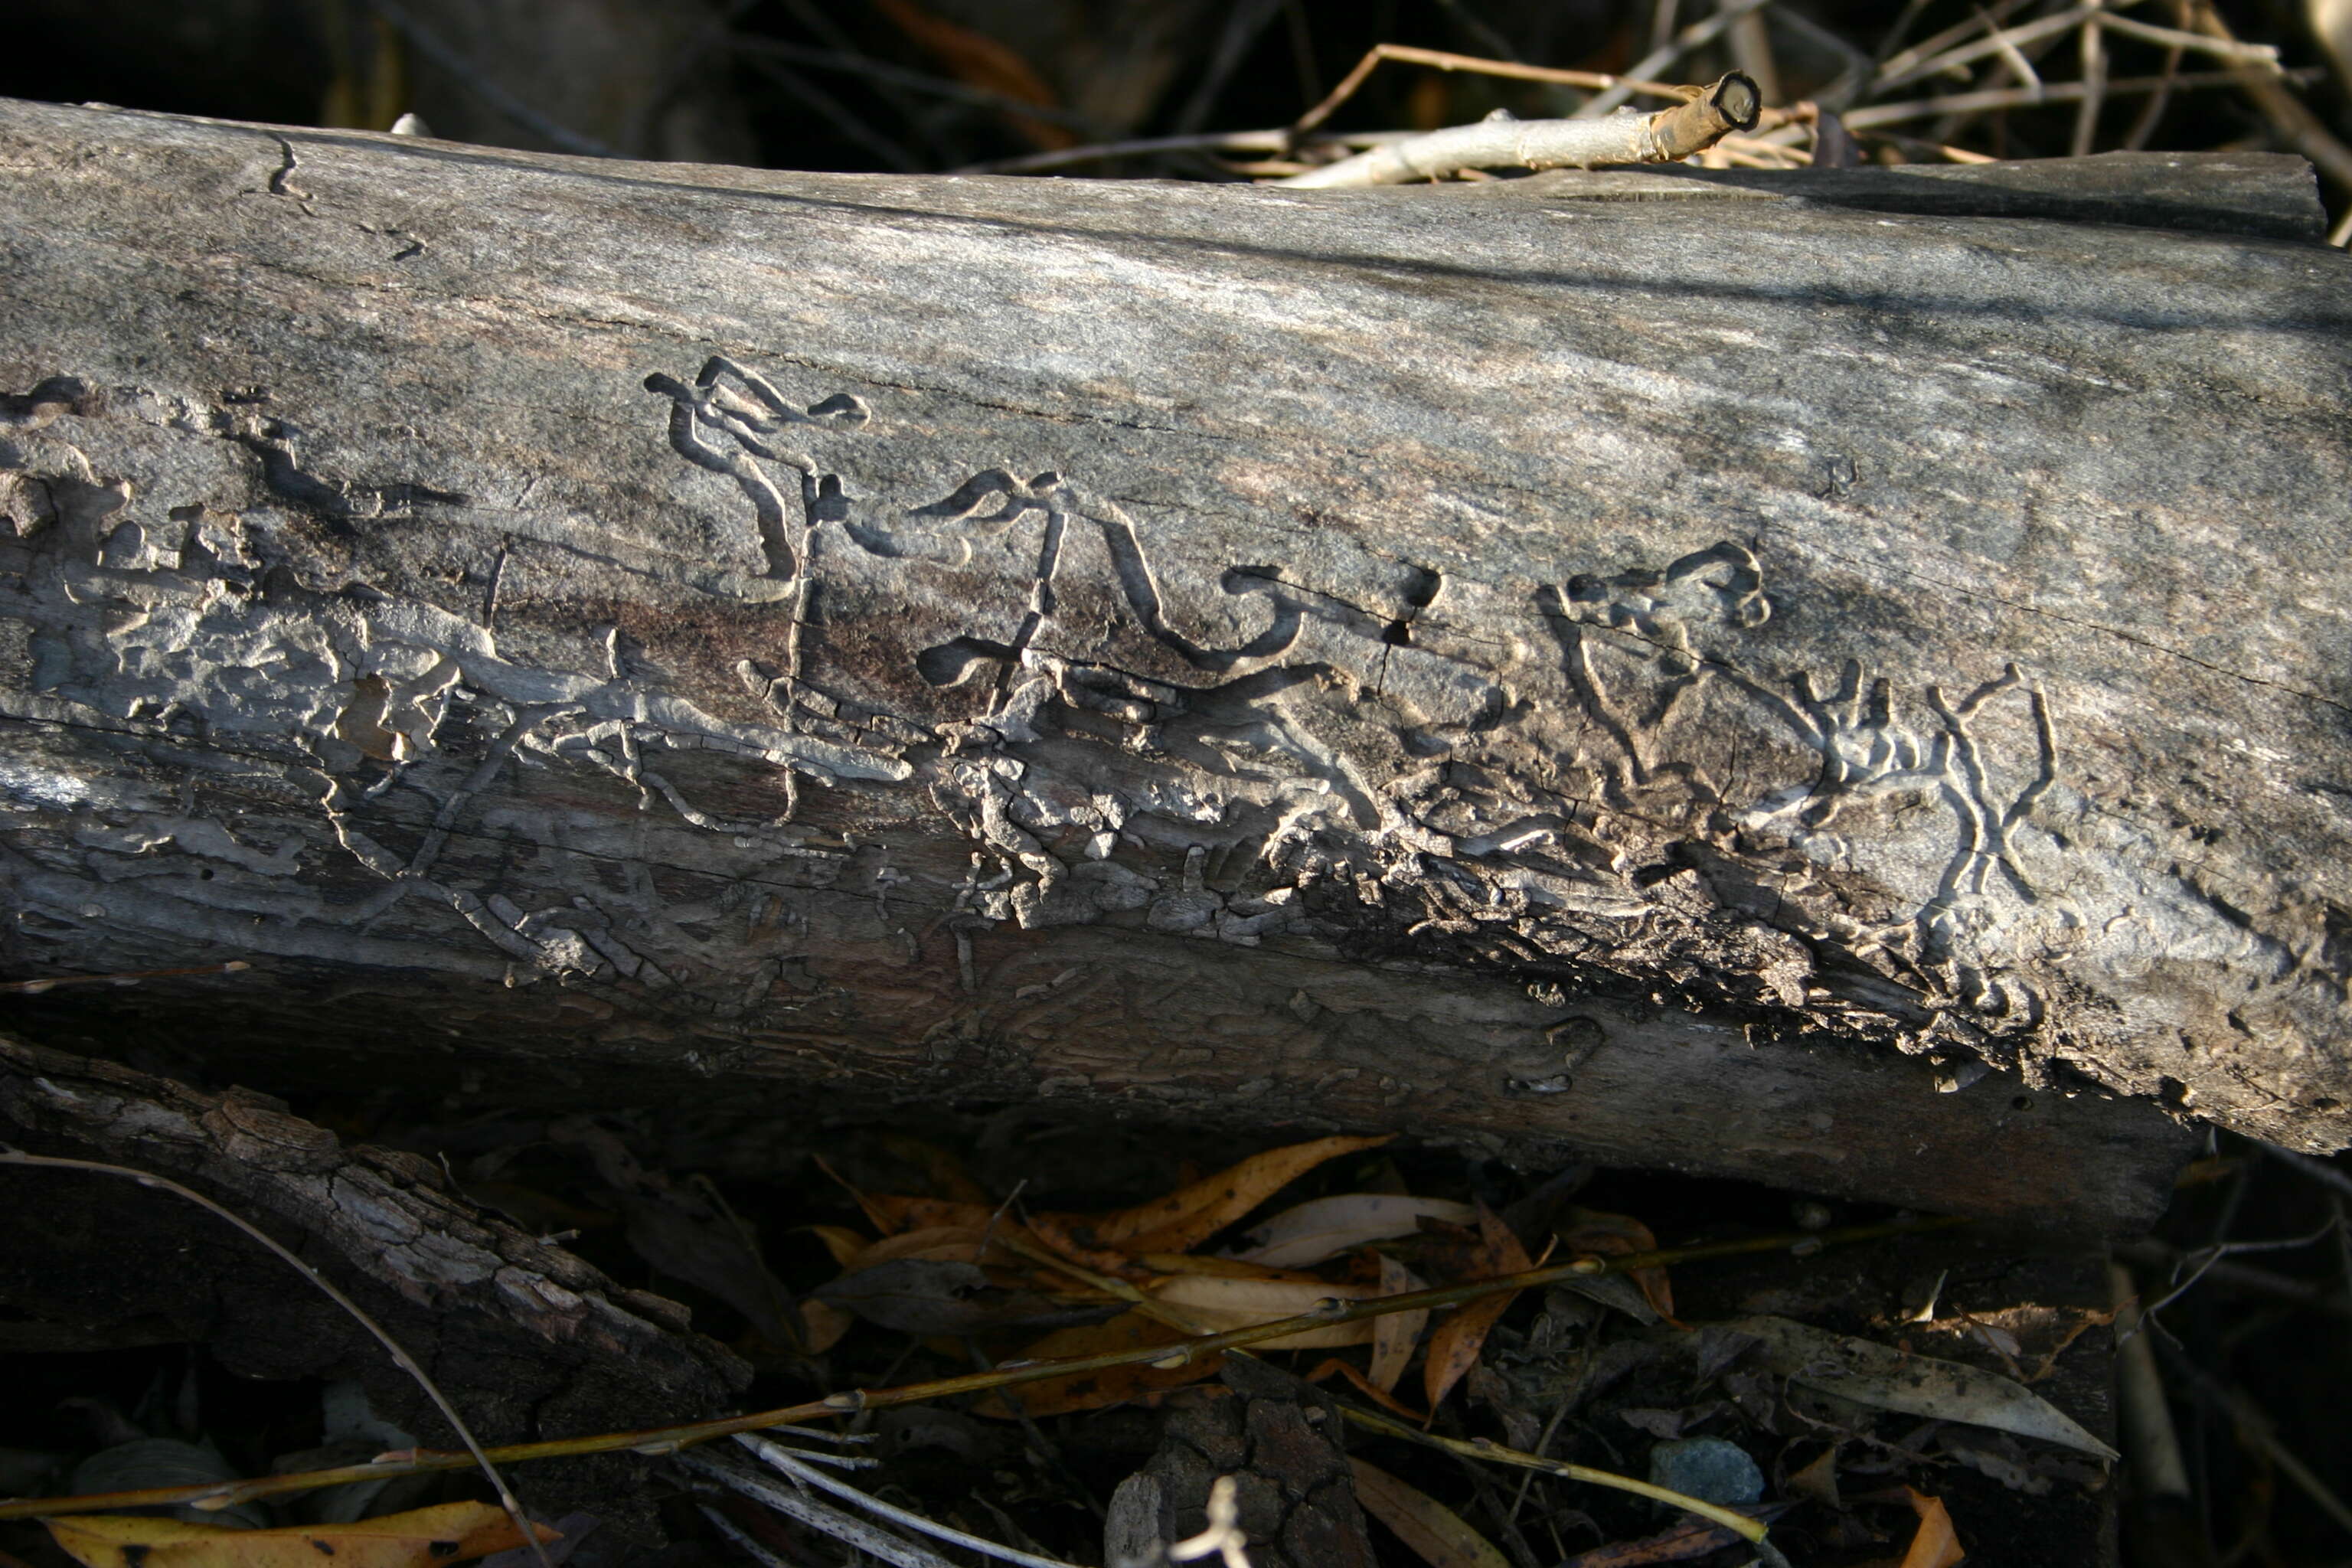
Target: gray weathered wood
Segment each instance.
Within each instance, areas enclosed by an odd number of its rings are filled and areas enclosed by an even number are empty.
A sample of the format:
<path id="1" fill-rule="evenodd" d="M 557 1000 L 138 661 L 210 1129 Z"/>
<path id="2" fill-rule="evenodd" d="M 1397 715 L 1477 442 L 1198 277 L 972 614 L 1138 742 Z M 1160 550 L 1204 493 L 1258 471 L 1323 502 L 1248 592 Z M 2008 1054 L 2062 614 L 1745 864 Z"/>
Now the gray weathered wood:
<path id="1" fill-rule="evenodd" d="M 2352 684 L 2346 671 L 2347 258 L 2274 236 L 1843 207 L 1802 180 L 1803 200 L 1579 201 L 1571 179 L 1366 193 L 816 175 L 573 161 L 428 142 L 0 104 L 0 686 L 11 962 L 44 974 L 249 956 L 253 973 L 26 1014 L 196 1044 L 242 1071 L 524 1071 L 651 1092 L 861 1103 L 960 1097 L 1421 1132 L 1532 1157 L 1566 1151 L 1980 1212 L 2116 1227 L 2150 1216 L 2186 1139 L 2148 1100 L 2314 1149 L 2344 1142 Z"/>

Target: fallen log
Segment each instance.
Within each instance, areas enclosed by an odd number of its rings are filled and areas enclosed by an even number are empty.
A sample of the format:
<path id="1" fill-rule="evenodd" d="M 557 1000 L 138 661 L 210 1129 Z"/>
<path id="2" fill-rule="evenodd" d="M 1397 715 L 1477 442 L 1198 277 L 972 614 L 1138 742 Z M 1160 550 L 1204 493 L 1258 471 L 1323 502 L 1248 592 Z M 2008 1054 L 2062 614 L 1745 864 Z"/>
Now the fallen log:
<path id="1" fill-rule="evenodd" d="M 1347 192 L 806 174 L 575 160 L 421 141 L 0 103 L 0 781 L 10 964 L 37 977 L 251 960 L 242 973 L 21 1000 L 26 1027 L 179 1047 L 262 1082 L 385 1075 L 845 1109 L 925 1100 L 1419 1132 L 1524 1159 L 1580 1155 L 2096 1229 L 2150 1218 L 2189 1139 L 2166 1110 L 2315 1150 L 2344 1143 L 2352 747 L 2345 733 L 2347 257 L 2318 245 L 2307 169 L 2253 155 L 2126 156 L 1955 174 L 1548 175 L 1472 186 Z"/>
<path id="2" fill-rule="evenodd" d="M 0 1036 L 0 1132 L 11 1147 L 51 1159 L 90 1160 L 194 1184 L 236 1215 L 298 1247 L 306 1264 L 348 1295 L 418 1364 L 432 1366 L 476 1434 L 492 1444 L 704 1415 L 748 1384 L 751 1369 L 724 1346 L 689 1330 L 688 1309 L 647 1291 L 625 1289 L 550 1238 L 535 1238 L 468 1203 L 445 1169 L 414 1152 L 342 1144 L 332 1131 L 289 1113 L 284 1102 L 240 1088 L 212 1095 L 171 1079 Z M 145 1344 L 203 1341 L 226 1368 L 248 1377 L 352 1379 L 365 1388 L 372 1408 L 433 1447 L 460 1447 L 459 1435 L 359 1321 L 257 1242 L 185 1199 L 104 1173 L 0 1163 L 0 1200 L 13 1217 L 0 1259 L 0 1351 L 118 1352 Z M 656 1531 L 651 1506 L 636 1495 L 650 1461 L 613 1453 L 516 1475 L 533 1508 L 555 1514 L 586 1504 L 631 1535 Z M 367 1462 L 362 1452 L 318 1459 L 317 1466 Z"/>

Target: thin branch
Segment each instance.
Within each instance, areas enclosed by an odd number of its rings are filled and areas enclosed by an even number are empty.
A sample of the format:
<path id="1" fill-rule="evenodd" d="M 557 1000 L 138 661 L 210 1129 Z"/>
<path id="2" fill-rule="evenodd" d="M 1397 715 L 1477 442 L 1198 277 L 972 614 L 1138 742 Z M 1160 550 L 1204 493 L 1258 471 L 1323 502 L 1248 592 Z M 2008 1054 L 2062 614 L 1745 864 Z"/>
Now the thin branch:
<path id="1" fill-rule="evenodd" d="M 1872 140 L 1891 143 L 1907 153 L 1929 154 L 1955 163 L 1974 164 L 1997 163 L 2002 161 L 1994 155 L 1887 131 L 1872 131 L 1865 132 Z"/>
<path id="2" fill-rule="evenodd" d="M 1932 0 L 1910 0 L 1882 45 L 1875 85 L 1910 68 L 1916 61 L 1966 39 L 1987 28 L 1997 28 L 2009 13 L 2021 4 L 2023 0 L 1997 0 L 1990 12 L 1975 6 L 1970 19 L 1948 27 L 1895 53 L 1896 46 Z"/>
<path id="3" fill-rule="evenodd" d="M 1672 42 L 1637 61 L 1625 74 L 1625 80 L 1601 94 L 1576 110 L 1576 118 L 1598 118 L 1611 113 L 1626 102 L 1636 89 L 1627 84 L 1633 81 L 1655 79 L 1675 66 L 1685 55 L 1710 42 L 1724 30 L 1769 0 L 1732 0 L 1710 16 L 1680 31 Z"/>
<path id="4" fill-rule="evenodd" d="M 684 1457 L 681 1463 L 711 1479 L 896 1568 L 958 1568 L 950 1560 L 917 1543 L 904 1541 L 835 1506 L 696 1457 Z M 704 1514 L 767 1568 L 786 1568 L 779 1558 L 754 1543 L 749 1534 L 731 1525 L 718 1510 L 705 1508 Z"/>
<path id="5" fill-rule="evenodd" d="M 2085 89 L 2079 104 L 2070 153 L 2074 157 L 2087 157 L 2095 147 L 2098 121 L 2106 99 L 2106 58 L 2101 18 L 2096 14 L 2079 34 L 2078 52 L 2081 79 Z"/>
<path id="6" fill-rule="evenodd" d="M 1676 162 L 1713 145 L 1728 132 L 1754 128 L 1762 104 L 1753 81 L 1733 71 L 1705 89 L 1692 89 L 1690 100 L 1650 116 L 1526 121 L 1496 118 L 1435 132 L 1369 152 L 1278 183 L 1300 188 L 1396 184 L 1445 177 L 1466 170 L 1503 167 L 1539 169 Z"/>
<path id="7" fill-rule="evenodd" d="M 980 108 L 1052 123 L 1088 135 L 1099 134 L 1099 128 L 1086 117 L 1003 93 L 894 65 L 854 53 L 740 34 L 729 38 L 729 47 L 740 53 L 855 76 Z"/>
<path id="8" fill-rule="evenodd" d="M 2352 1196 L 2352 1177 L 2329 1162 L 2274 1145 L 2263 1144 L 2262 1151 L 2277 1161 L 2346 1196 Z"/>
<path id="9" fill-rule="evenodd" d="M 1730 1509 L 1615 1473 L 1571 1464 L 1477 1439 L 1463 1441 L 1429 1433 L 1350 1404 L 1341 1403 L 1339 1409 L 1349 1420 L 1369 1430 L 1467 1458 L 1521 1468 L 1560 1478 L 1632 1493 L 1688 1511 L 1733 1531 L 1754 1545 L 1762 1543 L 1769 1531 L 1765 1523 Z"/>
<path id="10" fill-rule="evenodd" d="M 1035 173 L 1098 160 L 1109 160 L 1171 152 L 1196 151 L 1236 154 L 1283 153 L 1290 147 L 1290 132 L 1285 130 L 1197 133 L 1135 139 L 1048 151 L 968 164 L 950 172 L 960 174 Z M 1407 139 L 1413 132 L 1388 132 L 1344 134 L 1310 139 L 1301 148 L 1373 145 Z"/>
<path id="11" fill-rule="evenodd" d="M 2034 89 L 2016 88 L 1990 89 L 1895 103 L 1873 105 L 1843 112 L 1842 118 L 1851 131 L 1947 114 L 2079 101 L 2087 94 L 2085 83 L 2058 82 Z M 2243 85 L 2239 73 L 2214 71 L 2180 73 L 2174 76 L 2113 79 L 2105 84 L 2105 91 L 2110 96 L 2156 90 L 2168 82 L 2177 89 Z M 2347 152 L 2347 184 L 2352 184 L 2352 152 Z M 2289 72 L 2290 79 L 2301 73 Z"/>
<path id="12" fill-rule="evenodd" d="M 1999 45 L 2000 57 L 2021 85 L 2039 89 L 2043 83 L 2032 63 L 2006 31 L 2000 29 L 1991 16 L 1979 6 L 1979 14 L 1982 16 L 1995 43 Z M 1883 80 L 1879 85 L 1883 87 L 1890 85 Z"/>
<path id="13" fill-rule="evenodd" d="M 1207 122 L 1217 98 L 1258 37 L 1281 8 L 1281 0 L 1240 0 L 1231 9 L 1209 66 L 1192 96 L 1172 123 L 1178 133 L 1196 132 Z"/>
<path id="14" fill-rule="evenodd" d="M 541 1568 L 555 1568 L 534 1525 L 522 1511 L 510 1489 L 450 1401 L 391 1332 L 312 1266 L 253 1224 L 205 1194 L 167 1178 L 131 1167 L 108 1163 L 33 1154 L 0 1144 L 0 1163 L 35 1168 L 83 1171 L 128 1179 L 143 1187 L 174 1194 L 223 1219 L 293 1268 L 366 1330 L 382 1344 L 395 1363 L 419 1385 L 466 1446 L 467 1455 L 490 1482 L 504 1511 L 537 1555 Z"/>
<path id="15" fill-rule="evenodd" d="M 1755 81 L 1763 102 L 1779 103 L 1784 97 L 1763 9 L 1747 12 L 1727 29 L 1727 47 L 1734 67 Z"/>
<path id="16" fill-rule="evenodd" d="M 2265 74 L 2248 70 L 2239 76 L 2240 84 L 2284 140 L 2341 186 L 2352 190 L 2352 149 L 2332 133 L 2323 121 L 2283 84 L 2296 73 Z M 2199 24 L 2226 36 L 2228 27 L 2208 4 L 2199 5 Z"/>
<path id="17" fill-rule="evenodd" d="M 2352 1533 L 2352 1510 L 2300 1457 L 2285 1447 L 2268 1417 L 2252 1398 L 2190 1362 L 2186 1355 L 2159 1341 L 2157 1348 L 2184 1377 L 2193 1390 L 2228 1415 L 2252 1446 L 2259 1447 L 2291 1481 L 2347 1533 Z"/>
<path id="18" fill-rule="evenodd" d="M 754 54 L 751 65 L 795 97 L 845 137 L 860 144 L 885 164 L 901 173 L 922 173 L 923 162 L 887 135 L 873 128 L 845 105 L 781 60 Z"/>
<path id="19" fill-rule="evenodd" d="M 1610 74 L 1537 66 L 1385 43 L 1373 46 L 1333 90 L 1293 123 L 1288 133 L 1295 140 L 1318 127 L 1359 89 L 1378 66 L 1384 61 L 1418 65 L 1446 72 L 1459 71 L 1599 91 L 1622 88 L 1630 93 L 1672 99 L 1683 96 L 1684 89 L 1672 84 Z"/>
<path id="20" fill-rule="evenodd" d="M 2178 73 L 2186 51 L 2177 45 L 2168 49 L 2162 71 L 2166 85 L 2159 87 L 2145 102 L 2121 145 L 2125 151 L 2139 151 L 2145 148 L 2169 105 L 2171 98 L 2171 80 Z M 2189 19 L 2186 0 L 2176 0 L 2177 16 L 2183 21 Z"/>
<path id="21" fill-rule="evenodd" d="M 1782 1250 L 1799 1244 L 1843 1245 L 1925 1233 L 1970 1223 L 1959 1216 L 1933 1216 L 1850 1226 L 1824 1232 L 1782 1234 L 1602 1258 L 1592 1256 L 1488 1280 L 1358 1300 L 1328 1300 L 1304 1313 L 1188 1341 L 1049 1361 L 1003 1363 L 995 1370 L 871 1391 L 853 1390 L 781 1408 L 665 1427 L 510 1445 L 484 1451 L 502 1463 L 625 1450 L 652 1455 L 668 1455 L 698 1443 L 795 1422 L 918 1404 L 1139 1363 L 1181 1365 L 1232 1349 L 1321 1328 L 1399 1312 L 1454 1306 L 1500 1292 L 1539 1289 L 1566 1279 Z M 216 1508 L 242 1500 L 397 1475 L 462 1468 L 472 1462 L 466 1455 L 423 1450 L 368 1464 L 200 1485 L 61 1498 L 0 1500 L 0 1520 L 205 1503 Z"/>

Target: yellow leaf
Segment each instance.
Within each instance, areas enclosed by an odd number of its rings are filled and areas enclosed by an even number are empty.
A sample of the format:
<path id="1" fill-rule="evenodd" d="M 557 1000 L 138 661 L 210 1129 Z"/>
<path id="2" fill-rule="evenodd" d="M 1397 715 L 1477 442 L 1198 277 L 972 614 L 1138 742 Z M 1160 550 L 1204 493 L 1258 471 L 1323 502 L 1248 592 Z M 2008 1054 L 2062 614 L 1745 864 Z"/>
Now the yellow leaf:
<path id="1" fill-rule="evenodd" d="M 1919 1525 L 1902 1562 L 1902 1568 L 1952 1568 L 1966 1558 L 1945 1505 L 1939 1499 L 1927 1497 L 1909 1488 L 1905 1489 L 1919 1519 Z"/>
<path id="2" fill-rule="evenodd" d="M 1150 1286 L 1150 1294 L 1163 1305 L 1179 1309 L 1199 1330 L 1213 1332 L 1257 1325 L 1304 1313 L 1326 1299 L 1359 1300 L 1368 1293 L 1364 1287 L 1330 1285 L 1320 1281 L 1301 1282 L 1241 1279 L 1207 1275 L 1179 1275 Z M 1324 1325 L 1261 1342 L 1253 1348 L 1263 1351 L 1336 1348 L 1371 1342 L 1374 1320 Z"/>
<path id="3" fill-rule="evenodd" d="M 1185 1252 L 1258 1206 L 1294 1179 L 1332 1158 L 1387 1143 L 1388 1136 L 1324 1138 L 1265 1152 L 1145 1205 L 1097 1217 L 1088 1226 L 1086 1239 L 1097 1246 L 1118 1247 L 1128 1252 Z"/>
<path id="4" fill-rule="evenodd" d="M 1451 1510 L 1363 1459 L 1350 1458 L 1358 1500 L 1364 1510 L 1385 1526 L 1433 1568 L 1508 1568 L 1508 1560 L 1490 1542 Z"/>
<path id="5" fill-rule="evenodd" d="M 331 1558 L 334 1568 L 433 1568 L 520 1545 L 521 1536 L 499 1507 L 463 1501 L 343 1524 L 267 1530 L 245 1530 L 156 1517 L 94 1514 L 54 1517 L 43 1521 L 58 1545 L 89 1568 L 318 1568 Z M 538 1525 L 542 1542 L 560 1539 L 560 1532 Z"/>

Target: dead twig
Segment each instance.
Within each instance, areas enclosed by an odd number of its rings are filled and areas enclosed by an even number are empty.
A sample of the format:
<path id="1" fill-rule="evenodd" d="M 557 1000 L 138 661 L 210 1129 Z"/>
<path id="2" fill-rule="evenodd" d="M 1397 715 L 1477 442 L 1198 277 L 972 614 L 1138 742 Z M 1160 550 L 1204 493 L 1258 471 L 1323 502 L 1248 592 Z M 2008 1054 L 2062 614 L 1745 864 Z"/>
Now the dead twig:
<path id="1" fill-rule="evenodd" d="M 2080 76 L 2085 90 L 2078 108 L 2069 154 L 2084 158 L 2094 150 L 2099 117 L 2106 100 L 2106 57 L 2104 46 L 2103 16 L 2095 12 L 2077 36 Z"/>
<path id="2" fill-rule="evenodd" d="M 2306 1463 L 2284 1445 L 2268 1416 L 2252 1397 L 2190 1362 L 2185 1353 L 2160 1341 L 2155 1347 L 2195 1394 L 2229 1417 L 2247 1445 L 2260 1449 L 2307 1498 L 2340 1527 L 2352 1535 L 2352 1509 Z"/>
<path id="3" fill-rule="evenodd" d="M 2032 88 L 1988 89 L 1889 104 L 1875 104 L 1846 111 L 1841 116 L 1849 129 L 1857 130 L 1941 115 L 2079 101 L 2086 96 L 2088 89 L 2083 82 L 2057 82 Z M 2111 97 L 2171 88 L 2198 88 L 2243 85 L 2242 76 L 2232 71 L 2176 73 L 2170 76 L 2112 79 L 2104 84 L 2104 92 Z M 2347 184 L 2352 184 L 2352 151 L 2347 151 Z M 2305 71 L 2285 72 L 2284 79 L 2300 79 Z"/>
<path id="4" fill-rule="evenodd" d="M 720 1484 L 895 1568 L 956 1568 L 948 1558 L 875 1527 L 845 1510 L 696 1458 L 682 1462 Z M 791 1568 L 785 1562 L 731 1522 L 719 1510 L 702 1506 L 703 1515 L 763 1568 Z"/>
<path id="5" fill-rule="evenodd" d="M 818 1456 L 805 1456 L 753 1434 L 737 1434 L 735 1440 L 770 1467 L 803 1488 L 822 1490 L 898 1525 L 1024 1568 L 1075 1568 L 1063 1561 L 1024 1552 L 934 1521 L 852 1487 L 812 1468 L 805 1460 Z M 722 1468 L 688 1455 L 680 1461 L 706 1474 L 729 1475 Z"/>
<path id="6" fill-rule="evenodd" d="M 1630 93 L 1665 98 L 1679 98 L 1685 90 L 1675 85 L 1624 76 L 1535 66 L 1382 42 L 1369 50 L 1333 89 L 1288 128 L 1293 142 L 1318 127 L 1353 95 L 1379 65 L 1384 62 L 1418 65 L 1446 72 L 1457 71 L 1600 91 L 1623 88 Z"/>
<path id="7" fill-rule="evenodd" d="M 1731 0 L 1711 16 L 1681 30 L 1669 44 L 1656 49 L 1629 68 L 1620 84 L 1601 93 L 1576 111 L 1575 118 L 1589 119 L 1608 115 L 1626 102 L 1635 92 L 1630 82 L 1653 79 L 1675 66 L 1685 55 L 1714 40 L 1718 35 L 1769 0 Z"/>
<path id="8" fill-rule="evenodd" d="M 0 1163 L 35 1168 L 81 1171 L 130 1179 L 143 1187 L 174 1194 L 215 1215 L 255 1240 L 303 1276 L 382 1343 L 394 1363 L 420 1386 L 466 1447 L 467 1456 L 489 1481 L 503 1509 L 525 1542 L 531 1544 L 541 1568 L 555 1568 L 542 1541 L 488 1456 L 443 1392 L 389 1331 L 314 1268 L 252 1223 L 204 1194 L 167 1178 L 131 1167 L 101 1162 L 32 1154 L 0 1144 Z M 202 1509 L 229 1506 L 192 1500 L 193 1506 Z"/>
<path id="9" fill-rule="evenodd" d="M 2177 74 L 2186 51 L 2176 44 L 2168 49 L 2162 71 L 2163 82 L 2145 102 L 2122 144 L 2123 151 L 2143 150 L 2171 101 L 2171 80 Z M 2186 0 L 2176 0 L 2176 18 L 2185 23 L 2189 19 Z"/>
<path id="10" fill-rule="evenodd" d="M 1232 7 L 1208 67 L 1193 94 L 1173 121 L 1173 129 L 1179 133 L 1197 132 L 1207 122 L 1217 98 L 1258 37 L 1281 9 L 1282 0 L 1243 0 Z"/>
<path id="11" fill-rule="evenodd" d="M 728 39 L 730 48 L 747 56 L 858 77 L 978 108 L 1046 122 L 1087 135 L 1098 134 L 1100 129 L 1084 116 L 1003 93 L 891 64 L 856 53 L 736 33 Z"/>
<path id="12" fill-rule="evenodd" d="M 2087 4 L 1999 31 L 1986 38 L 1946 49 L 1899 68 L 1883 69 L 1871 85 L 1873 90 L 1882 91 L 1942 74 L 1992 55 L 2007 55 L 2023 45 L 2073 30 L 2088 24 L 2147 41 L 2169 45 L 2240 65 L 2266 66 L 2273 74 L 2280 69 L 2278 51 L 2271 46 L 2243 44 L 2233 37 L 2184 31 L 2131 20 L 2104 10 L 2100 5 Z"/>
<path id="13" fill-rule="evenodd" d="M 1753 81 L 1736 70 L 1704 89 L 1686 89 L 1687 101 L 1649 116 L 1532 121 L 1491 118 L 1383 146 L 1279 183 L 1291 186 L 1325 187 L 1393 184 L 1446 177 L 1467 170 L 1505 167 L 1538 169 L 1677 162 L 1715 144 L 1729 132 L 1754 129 L 1763 104 Z"/>
<path id="14" fill-rule="evenodd" d="M 1464 1441 L 1430 1433 L 1344 1402 L 1339 1408 L 1350 1422 L 1372 1431 L 1472 1459 L 1507 1465 L 1642 1496 L 1691 1512 L 1735 1531 L 1760 1552 L 1768 1552 L 1766 1523 L 1728 1508 L 1611 1472 L 1571 1464 L 1477 1439 Z M 1785 1559 L 1773 1551 L 1766 1562 L 1777 1560 L 1786 1568 Z"/>

